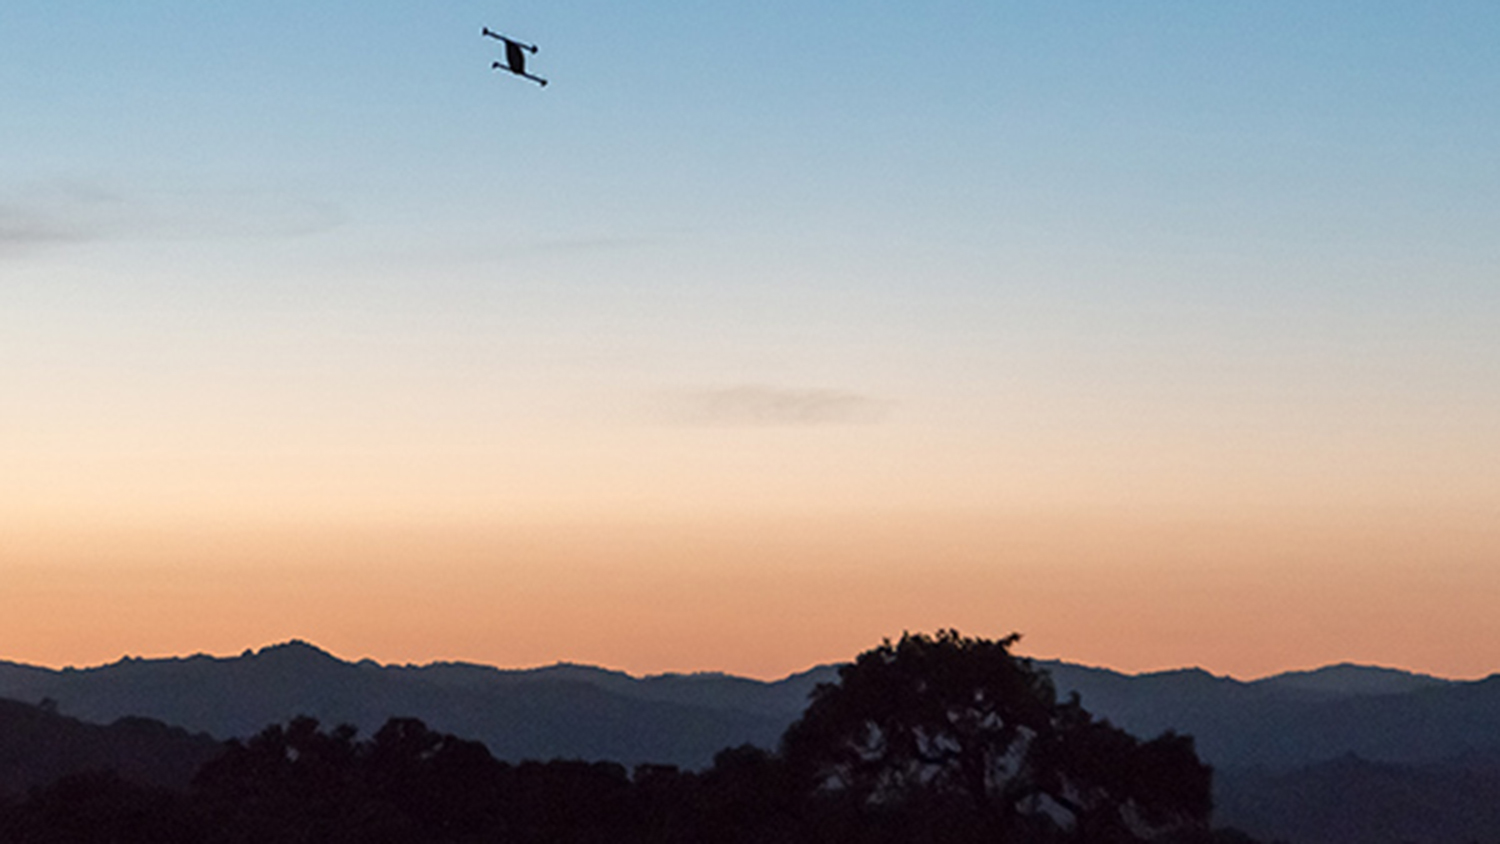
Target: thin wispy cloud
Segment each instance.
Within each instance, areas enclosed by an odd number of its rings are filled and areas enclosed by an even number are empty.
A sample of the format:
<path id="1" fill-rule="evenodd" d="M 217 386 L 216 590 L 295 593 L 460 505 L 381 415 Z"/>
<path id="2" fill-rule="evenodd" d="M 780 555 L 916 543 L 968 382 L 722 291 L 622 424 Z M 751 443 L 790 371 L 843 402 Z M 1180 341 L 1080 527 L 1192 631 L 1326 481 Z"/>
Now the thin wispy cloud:
<path id="1" fill-rule="evenodd" d="M 892 402 L 854 392 L 832 389 L 804 389 L 752 384 L 679 390 L 662 395 L 662 405 L 669 420 L 677 424 L 703 426 L 749 427 L 778 427 L 871 424 L 883 421 L 891 411 Z"/>
<path id="2" fill-rule="evenodd" d="M 108 228 L 106 222 L 119 199 L 96 184 L 59 180 L 43 184 L 0 190 L 0 254 L 14 254 L 46 247 L 88 242 L 100 238 Z"/>
<path id="3" fill-rule="evenodd" d="M 59 180 L 0 191 L 0 255 L 11 255 L 43 249 L 113 239 L 155 239 L 174 240 L 235 237 L 292 237 L 320 233 L 342 224 L 345 214 L 329 203 L 254 191 L 226 191 L 120 190 L 89 181 Z"/>
<path id="4" fill-rule="evenodd" d="M 10 253 L 52 245 L 82 242 L 92 239 L 96 235 L 83 226 L 57 219 L 36 209 L 19 206 L 0 205 L 0 254 Z"/>

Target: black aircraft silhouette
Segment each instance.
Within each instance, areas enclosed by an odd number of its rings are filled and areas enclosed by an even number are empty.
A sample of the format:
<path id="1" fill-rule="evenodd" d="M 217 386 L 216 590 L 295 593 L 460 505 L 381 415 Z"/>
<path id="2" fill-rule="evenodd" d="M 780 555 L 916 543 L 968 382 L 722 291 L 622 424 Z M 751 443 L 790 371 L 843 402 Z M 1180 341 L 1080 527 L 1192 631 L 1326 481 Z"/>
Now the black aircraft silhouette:
<path id="1" fill-rule="evenodd" d="M 547 80 L 525 72 L 525 50 L 534 54 L 539 50 L 536 46 L 516 41 L 492 31 L 485 27 L 481 35 L 503 41 L 505 46 L 505 62 L 496 61 L 492 65 L 492 69 L 505 69 L 513 74 L 536 82 L 543 86 L 547 85 Z"/>

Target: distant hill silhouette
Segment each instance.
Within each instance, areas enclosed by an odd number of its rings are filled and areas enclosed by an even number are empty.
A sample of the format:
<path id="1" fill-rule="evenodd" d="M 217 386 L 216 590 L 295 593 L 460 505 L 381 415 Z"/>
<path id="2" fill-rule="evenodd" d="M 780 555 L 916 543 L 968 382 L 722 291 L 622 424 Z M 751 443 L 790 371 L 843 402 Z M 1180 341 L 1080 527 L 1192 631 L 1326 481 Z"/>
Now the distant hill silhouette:
<path id="1" fill-rule="evenodd" d="M 203 656 L 161 659 L 126 659 L 98 668 L 51 670 L 0 662 L 0 695 L 25 700 L 55 699 L 63 713 L 101 724 L 128 715 L 145 715 L 224 739 L 250 736 L 270 724 L 306 714 L 330 724 L 350 723 L 368 734 L 393 716 L 420 718 L 437 730 L 482 740 L 498 758 L 506 760 L 572 758 L 703 766 L 722 748 L 751 743 L 773 748 L 785 726 L 798 716 L 813 685 L 832 676 L 831 668 L 768 683 L 714 674 L 661 676 L 643 679 L 601 669 L 566 665 L 517 672 L 454 662 L 411 667 L 345 662 L 307 643 L 296 640 L 229 658 Z"/>
<path id="2" fill-rule="evenodd" d="M 143 785 L 177 788 L 185 787 L 198 767 L 221 752 L 222 744 L 206 735 L 195 735 L 151 719 L 125 717 L 107 726 L 90 724 L 27 703 L 0 699 L 0 795 L 19 795 L 71 773 L 113 770 L 125 779 Z"/>
<path id="3" fill-rule="evenodd" d="M 1385 669 L 1342 665 L 1314 672 L 1299 672 L 1248 682 L 1215 676 L 1197 668 L 1132 676 L 1056 662 L 1046 664 L 1059 688 L 1079 691 L 1087 707 L 1134 733 L 1147 736 L 1169 728 L 1195 735 L 1201 755 L 1218 767 L 1257 767 L 1287 769 L 1333 759 L 1351 753 L 1378 762 L 1425 763 L 1500 747 L 1500 675 L 1473 682 L 1450 681 Z"/>
<path id="4" fill-rule="evenodd" d="M 1449 681 L 1427 675 L 1407 672 L 1396 669 L 1342 663 L 1312 670 L 1288 672 L 1251 682 L 1249 686 L 1304 693 L 1310 698 L 1325 698 L 1370 695 L 1396 694 L 1451 685 Z"/>
<path id="5" fill-rule="evenodd" d="M 638 677 L 590 666 L 565 664 L 519 671 L 462 663 L 399 666 L 341 660 L 307 643 L 294 641 L 231 657 L 131 658 L 96 668 L 54 670 L 0 661 L 0 695 L 28 703 L 0 702 L 0 791 L 13 793 L 73 771 L 111 769 L 144 784 L 178 785 L 218 747 L 214 739 L 244 738 L 303 714 L 330 724 L 350 723 L 369 736 L 391 717 L 420 718 L 435 730 L 481 741 L 502 760 L 569 758 L 706 767 L 718 751 L 748 743 L 772 749 L 818 683 L 836 679 L 837 666 L 822 666 L 772 683 L 713 673 Z M 1195 736 L 1200 755 L 1216 767 L 1217 820 L 1271 841 L 1364 843 L 1500 841 L 1500 675 L 1468 683 L 1367 666 L 1341 665 L 1244 682 L 1189 669 L 1134 675 L 1054 661 L 1040 661 L 1063 694 L 1077 690 L 1089 710 L 1140 736 L 1172 729 Z M 34 705 L 45 698 L 56 701 L 54 713 Z"/>
<path id="6" fill-rule="evenodd" d="M 722 748 L 747 743 L 773 748 L 785 727 L 800 714 L 813 687 L 836 676 L 835 666 L 824 666 L 771 683 L 720 674 L 672 674 L 638 678 L 616 671 L 570 664 L 514 671 L 458 662 L 403 666 L 343 661 L 303 641 L 292 641 L 231 657 L 131 658 L 96 668 L 54 670 L 0 662 L 0 696 L 29 701 L 53 698 L 64 713 L 97 724 L 136 714 L 224 738 L 249 736 L 266 726 L 304 713 L 327 723 L 351 723 L 367 733 L 394 716 L 419 717 L 435 729 L 481 740 L 501 759 L 574 758 L 703 766 Z M 1452 681 L 1381 668 L 1344 665 L 1244 682 L 1191 669 L 1135 675 L 1053 661 L 1041 661 L 1062 692 L 1079 691 L 1087 708 L 1140 736 L 1173 729 L 1195 735 L 1202 757 L 1221 768 L 1256 767 L 1282 771 L 1354 753 L 1370 761 L 1423 764 L 1500 746 L 1500 676 L 1474 682 Z"/>
<path id="7" fill-rule="evenodd" d="M 250 736 L 267 725 L 306 714 L 330 724 L 349 723 L 371 733 L 391 717 L 418 717 L 438 730 L 482 740 L 499 759 L 605 759 L 632 765 L 649 762 L 702 767 L 722 748 L 748 743 L 772 748 L 818 684 L 835 678 L 835 667 L 823 666 L 773 683 L 711 673 L 638 677 L 572 664 L 514 671 L 460 662 L 388 667 L 368 660 L 353 664 L 296 640 L 234 657 L 130 658 L 92 669 L 53 670 L 0 662 L 0 697 L 23 700 L 55 699 L 62 713 L 103 725 L 136 714 L 225 739 Z M 1137 735 L 1154 735 L 1170 728 L 1196 736 L 1201 754 L 1218 768 L 1293 769 L 1355 753 L 1376 763 L 1427 763 L 1500 747 L 1500 677 L 1464 683 L 1375 667 L 1337 666 L 1246 682 L 1192 669 L 1135 675 L 1041 660 L 1063 693 L 1079 691 L 1087 707 Z"/>
<path id="8" fill-rule="evenodd" d="M 1460 844 L 1500 841 L 1500 754 L 1478 755 L 1422 765 L 1398 765 L 1374 762 L 1351 755 L 1286 772 L 1231 770 L 1218 773 L 1216 819 L 1267 841 L 1290 841 L 1298 844 Z"/>

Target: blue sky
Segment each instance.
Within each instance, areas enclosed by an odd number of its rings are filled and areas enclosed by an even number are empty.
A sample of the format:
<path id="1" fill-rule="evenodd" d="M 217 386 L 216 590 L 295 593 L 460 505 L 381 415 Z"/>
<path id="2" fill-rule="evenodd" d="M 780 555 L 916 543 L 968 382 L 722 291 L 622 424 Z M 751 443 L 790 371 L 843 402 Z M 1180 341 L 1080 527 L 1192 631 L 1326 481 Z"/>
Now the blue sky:
<path id="1" fill-rule="evenodd" d="M 1500 490 L 1491 454 L 1500 428 L 1500 238 L 1499 6 L 1483 2 L 688 3 L 27 1 L 0 8 L 0 390 L 12 397 L 0 425 L 0 470 L 18 480 L 0 518 L 44 535 L 81 523 L 234 524 L 308 520 L 357 526 L 397 518 L 487 524 L 499 512 L 578 520 L 627 513 L 671 530 L 728 514 L 963 514 L 980 520 L 1027 513 L 1097 525 L 1102 513 L 1153 522 L 1327 517 L 1359 525 L 1409 517 L 1413 537 L 1459 531 L 1491 551 Z M 484 25 L 541 45 L 529 68 L 552 81 L 545 89 L 488 69 L 499 53 Z"/>

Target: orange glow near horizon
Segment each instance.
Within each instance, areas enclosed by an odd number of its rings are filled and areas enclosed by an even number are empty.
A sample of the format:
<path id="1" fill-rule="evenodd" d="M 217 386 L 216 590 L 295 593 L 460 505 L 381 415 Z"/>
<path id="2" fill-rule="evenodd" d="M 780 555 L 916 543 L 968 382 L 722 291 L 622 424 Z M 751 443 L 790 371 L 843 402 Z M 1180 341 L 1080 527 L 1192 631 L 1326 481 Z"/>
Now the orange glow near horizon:
<path id="1" fill-rule="evenodd" d="M 102 664 L 124 656 L 227 655 L 298 637 L 346 658 L 398 663 L 461 660 L 516 668 L 567 660 L 644 673 L 716 670 L 770 679 L 851 656 L 901 632 L 953 627 L 975 636 L 1024 635 L 1021 652 L 1133 672 L 1190 666 L 1244 678 L 1343 661 L 1366 662 L 1462 678 L 1490 675 L 1500 663 L 1500 625 L 1489 606 L 1500 585 L 1493 561 L 1500 537 L 1480 520 L 1434 528 L 1431 520 L 1386 516 L 1331 522 L 1150 523 L 1130 516 L 1080 515 L 1069 517 L 914 516 L 524 524 L 470 528 L 432 525 L 377 529 L 294 527 L 206 531 L 19 532 L 7 543 L 26 564 L 7 564 L 0 600 L 0 658 L 49 666 Z"/>
<path id="2" fill-rule="evenodd" d="M 0 17 L 0 307 L 0 659 L 57 667 L 202 653 L 227 656 L 298 638 L 346 659 L 529 667 L 569 660 L 642 674 L 710 670 L 769 679 L 849 658 L 907 630 L 1023 637 L 1019 653 L 1136 672 L 1192 667 L 1246 679 L 1347 661 L 1470 679 L 1500 672 L 1500 283 L 1500 168 L 1495 167 L 1500 63 L 1488 58 L 1500 4 L 1380 4 L 1116 3 L 1105 16 L 1047 3 L 764 4 L 514 3 L 558 78 L 546 91 L 493 77 L 469 3 L 320 3 L 291 28 L 279 3 L 9 3 Z M 746 61 L 745 45 L 787 37 L 777 61 Z M 894 69 L 881 46 L 901 43 L 929 58 Z M 232 68 L 204 31 L 237 33 Z M 371 55 L 398 84 L 370 84 Z"/>

